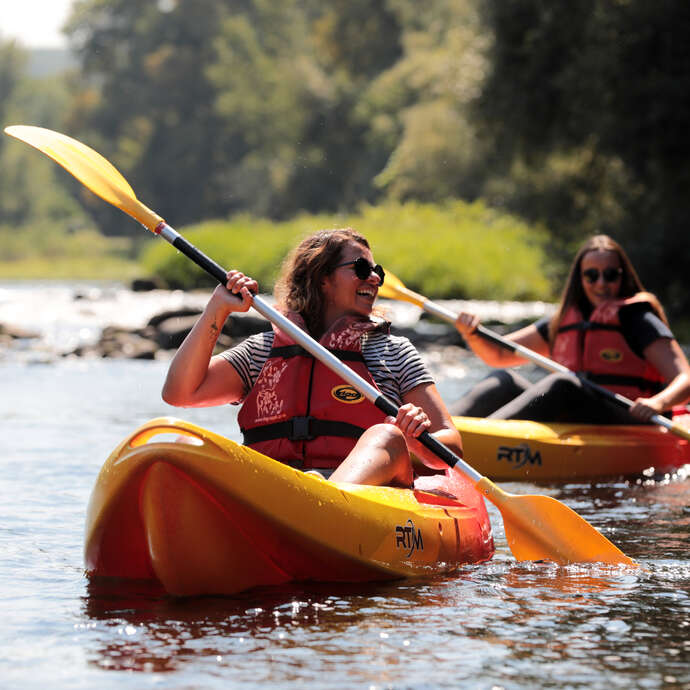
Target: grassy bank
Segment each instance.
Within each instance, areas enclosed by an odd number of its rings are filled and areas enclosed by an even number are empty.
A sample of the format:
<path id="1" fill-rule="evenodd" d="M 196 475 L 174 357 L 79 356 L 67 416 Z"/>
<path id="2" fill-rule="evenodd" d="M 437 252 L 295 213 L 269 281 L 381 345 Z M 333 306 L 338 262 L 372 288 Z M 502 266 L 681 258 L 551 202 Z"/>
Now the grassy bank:
<path id="1" fill-rule="evenodd" d="M 481 203 L 450 202 L 444 205 L 410 203 L 363 207 L 358 213 L 350 215 L 302 215 L 289 221 L 278 223 L 246 216 L 236 216 L 228 220 L 214 220 L 179 229 L 186 238 L 224 267 L 236 267 L 255 277 L 266 292 L 271 289 L 285 255 L 301 238 L 319 229 L 350 226 L 364 234 L 370 241 L 376 260 L 403 280 L 410 288 L 435 298 L 508 299 L 525 300 L 553 298 L 552 281 L 545 249 L 547 237 L 543 231 L 529 227 L 517 218 L 487 208 Z M 59 232 L 54 228 L 30 228 L 19 231 L 0 230 L 0 240 L 5 248 L 0 259 L 0 279 L 103 279 L 128 281 L 136 277 L 154 277 L 171 287 L 188 288 L 212 285 L 212 279 L 164 241 L 142 234 L 134 239 L 104 237 L 94 231 Z"/>
<path id="2" fill-rule="evenodd" d="M 0 280 L 60 279 L 65 280 L 113 280 L 128 281 L 141 275 L 143 270 L 138 259 L 139 244 L 129 238 L 108 238 L 93 230 L 66 231 L 46 224 L 17 229 L 0 228 L 0 246 L 4 247 L 0 255 Z"/>
<path id="3" fill-rule="evenodd" d="M 401 278 L 408 287 L 436 298 L 509 299 L 524 300 L 553 298 L 552 280 L 546 255 L 547 234 L 538 229 L 529 227 L 518 219 L 487 208 L 481 203 L 452 202 L 442 206 L 413 203 L 363 207 L 358 213 L 346 216 L 328 215 L 303 215 L 287 222 L 277 223 L 240 216 L 227 221 L 211 221 L 183 229 L 185 237 L 224 267 L 238 267 L 256 278 L 265 290 L 272 286 L 286 253 L 305 235 L 322 228 L 353 227 L 368 238 L 377 261 Z M 180 287 L 195 287 L 212 284 L 201 270 L 191 266 L 189 260 L 163 243 L 152 242 L 145 248 L 140 258 L 147 274 L 162 277 L 168 284 Z"/>
<path id="4" fill-rule="evenodd" d="M 124 260 L 116 256 L 110 256 L 106 253 L 97 258 L 97 264 L 89 257 L 61 257 L 54 259 L 47 257 L 39 257 L 22 259 L 11 262 L 0 261 L 0 280 L 100 280 L 122 282 L 126 283 L 141 276 L 141 270 L 138 263 L 130 260 Z"/>

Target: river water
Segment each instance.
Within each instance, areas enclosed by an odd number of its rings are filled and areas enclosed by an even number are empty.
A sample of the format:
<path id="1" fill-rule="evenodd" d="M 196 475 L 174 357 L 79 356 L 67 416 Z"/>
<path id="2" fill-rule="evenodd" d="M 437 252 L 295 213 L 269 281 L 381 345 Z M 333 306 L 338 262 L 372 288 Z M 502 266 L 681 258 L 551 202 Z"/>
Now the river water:
<path id="1" fill-rule="evenodd" d="M 84 576 L 82 554 L 85 509 L 100 466 L 114 446 L 137 425 L 161 414 L 181 417 L 238 440 L 234 409 L 179 410 L 166 406 L 159 397 L 167 362 L 60 358 L 49 353 L 75 339 L 91 338 L 100 325 L 96 308 L 71 320 L 56 300 L 35 298 L 45 286 L 0 291 L 0 324 L 13 309 L 16 322 L 42 329 L 43 340 L 20 342 L 0 355 L 0 414 L 4 450 L 0 457 L 0 687 L 5 688 L 401 688 L 690 688 L 690 482 L 681 475 L 656 481 L 542 486 L 501 484 L 508 492 L 549 494 L 570 506 L 640 563 L 639 569 L 586 566 L 558 567 L 550 563 L 516 563 L 507 546 L 499 513 L 489 505 L 497 550 L 490 563 L 464 567 L 450 577 L 366 585 L 303 585 L 249 592 L 236 597 L 178 600 L 156 597 L 137 587 L 111 589 L 92 586 Z M 462 351 L 431 349 L 423 353 L 437 375 L 441 392 L 450 399 L 464 390 L 485 371 Z M 35 313 L 15 306 L 31 292 Z M 131 305 L 118 318 L 142 318 Z"/>

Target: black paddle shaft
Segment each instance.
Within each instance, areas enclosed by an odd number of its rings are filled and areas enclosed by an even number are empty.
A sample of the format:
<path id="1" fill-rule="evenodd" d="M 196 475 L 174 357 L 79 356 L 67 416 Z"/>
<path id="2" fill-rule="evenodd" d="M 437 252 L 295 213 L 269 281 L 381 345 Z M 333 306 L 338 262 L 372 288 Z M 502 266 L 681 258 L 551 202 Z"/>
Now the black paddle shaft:
<path id="1" fill-rule="evenodd" d="M 176 233 L 176 237 L 168 241 L 177 249 L 184 254 L 213 277 L 220 283 L 224 285 L 227 281 L 227 271 L 180 235 Z"/>

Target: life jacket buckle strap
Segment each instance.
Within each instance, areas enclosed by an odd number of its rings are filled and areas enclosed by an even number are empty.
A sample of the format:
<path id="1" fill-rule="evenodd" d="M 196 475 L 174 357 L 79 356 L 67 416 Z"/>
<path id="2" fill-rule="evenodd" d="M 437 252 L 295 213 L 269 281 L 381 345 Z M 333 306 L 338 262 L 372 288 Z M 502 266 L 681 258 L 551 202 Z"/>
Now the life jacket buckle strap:
<path id="1" fill-rule="evenodd" d="M 313 440 L 315 437 L 310 432 L 310 424 L 313 417 L 307 416 L 301 417 L 293 417 L 291 421 L 292 423 L 292 428 L 288 438 L 292 441 L 306 441 Z"/>

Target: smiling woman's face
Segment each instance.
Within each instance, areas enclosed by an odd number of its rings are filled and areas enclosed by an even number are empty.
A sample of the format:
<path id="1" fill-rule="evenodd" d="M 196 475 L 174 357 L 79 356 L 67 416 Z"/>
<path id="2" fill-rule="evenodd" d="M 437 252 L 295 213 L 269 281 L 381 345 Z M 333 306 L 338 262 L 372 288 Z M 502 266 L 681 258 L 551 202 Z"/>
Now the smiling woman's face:
<path id="1" fill-rule="evenodd" d="M 324 321 L 326 328 L 337 319 L 345 315 L 351 315 L 370 316 L 377 295 L 380 282 L 379 277 L 373 272 L 364 280 L 358 278 L 351 263 L 360 258 L 364 258 L 370 265 L 374 266 L 373 255 L 369 249 L 355 242 L 350 242 L 343 247 L 338 263 L 347 265 L 340 266 L 324 279 L 322 287 L 325 305 Z"/>
<path id="2" fill-rule="evenodd" d="M 604 302 L 617 298 L 620 292 L 622 275 L 622 266 L 617 252 L 609 250 L 595 250 L 586 253 L 582 258 L 580 268 L 580 279 L 586 296 L 594 308 Z"/>

